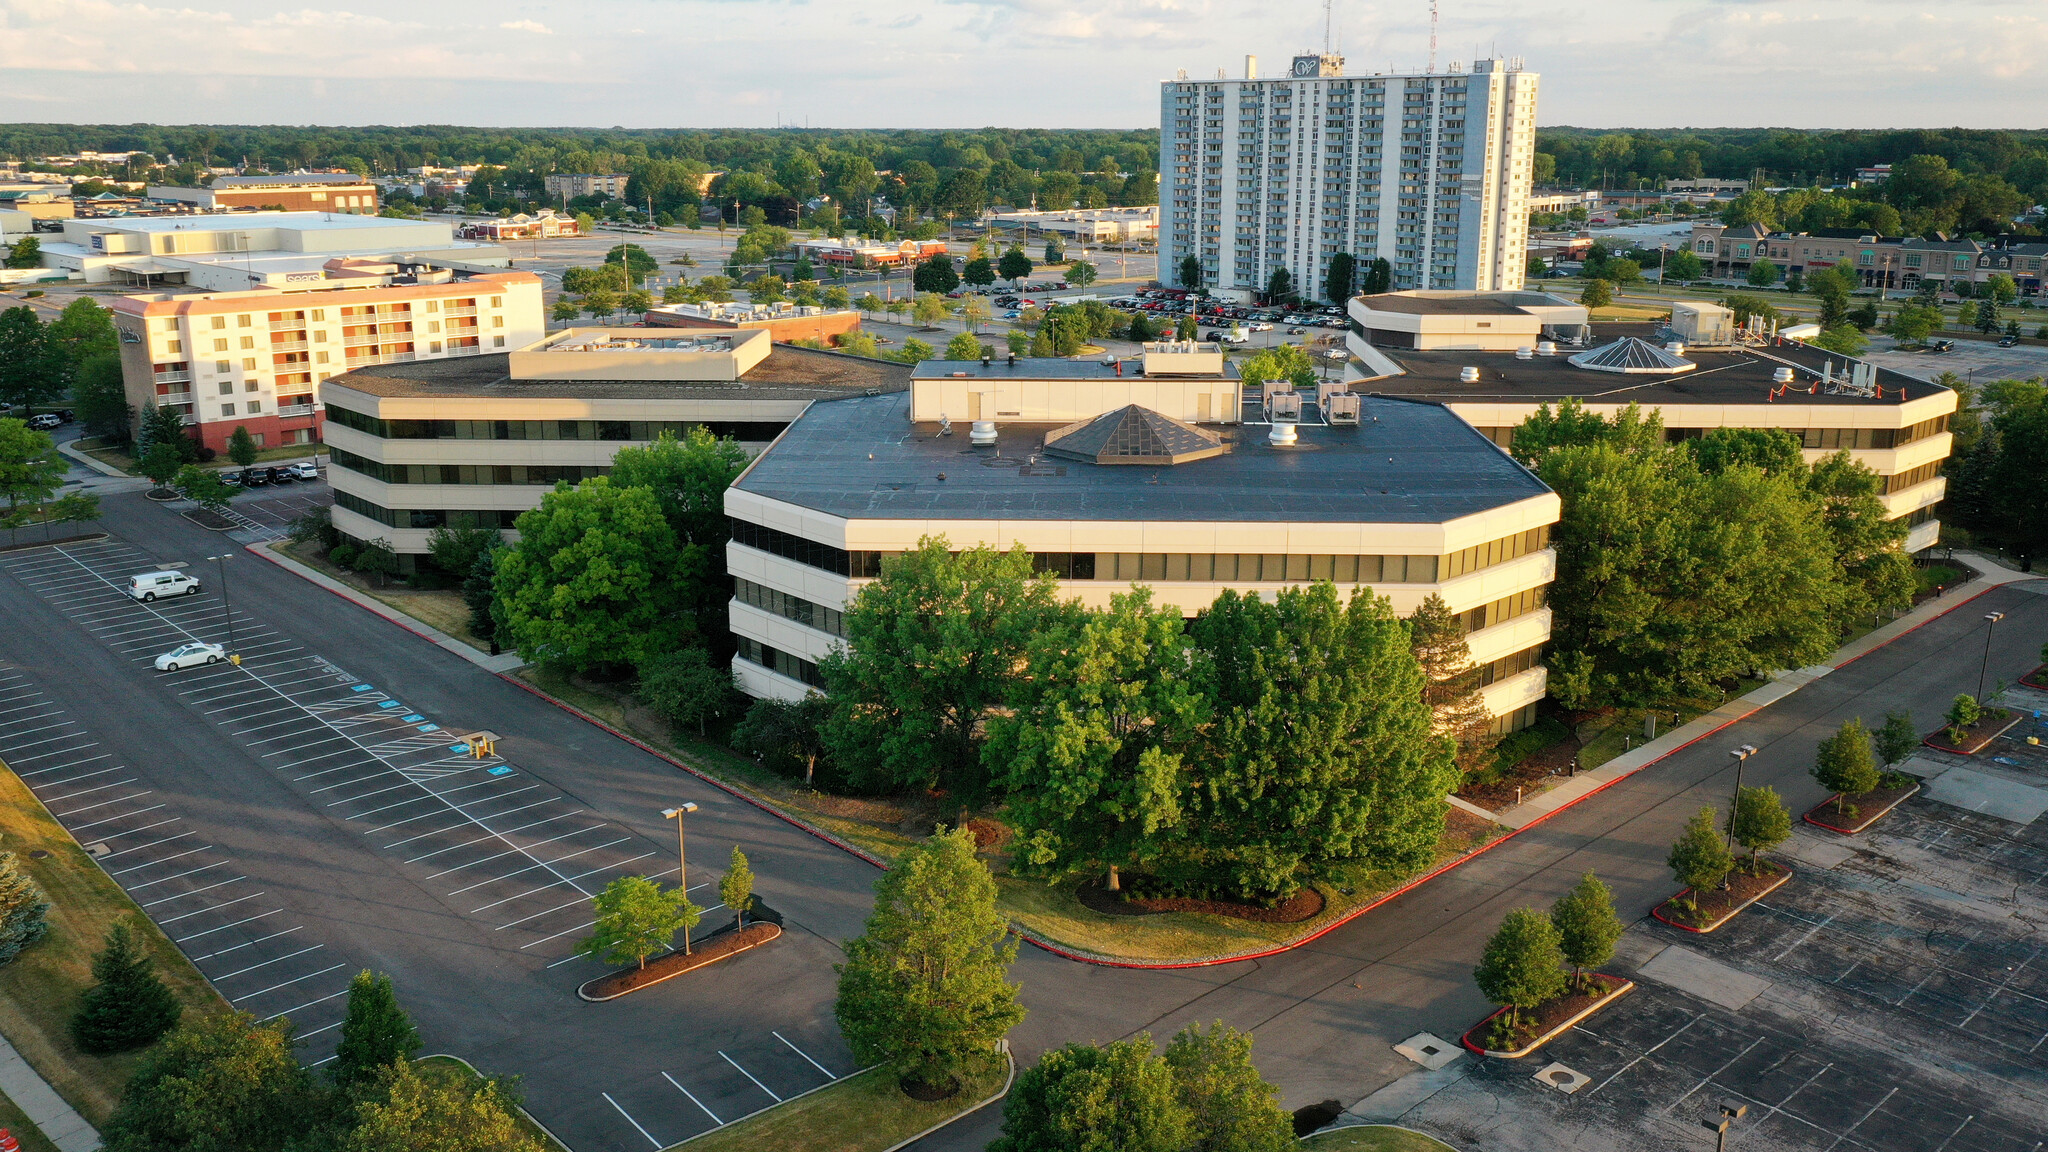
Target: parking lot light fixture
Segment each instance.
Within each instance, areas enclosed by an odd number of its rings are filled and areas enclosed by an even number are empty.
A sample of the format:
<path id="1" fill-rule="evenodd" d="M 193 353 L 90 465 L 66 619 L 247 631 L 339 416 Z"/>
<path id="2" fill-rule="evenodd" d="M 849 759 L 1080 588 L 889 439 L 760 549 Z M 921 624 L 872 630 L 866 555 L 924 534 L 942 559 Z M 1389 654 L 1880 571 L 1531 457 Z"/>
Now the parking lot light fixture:
<path id="1" fill-rule="evenodd" d="M 1976 697 L 1981 703 L 1984 689 L 1984 682 L 1988 668 L 1988 659 L 1991 646 L 1992 636 L 1996 624 L 2004 618 L 2003 612 L 1990 612 L 1983 616 L 1987 623 L 1984 651 L 1980 664 L 1980 674 Z"/>
<path id="2" fill-rule="evenodd" d="M 673 819 L 676 823 L 678 834 L 679 883 L 687 898 L 687 881 L 684 820 L 685 816 L 698 810 L 698 805 L 693 802 L 684 802 L 678 807 L 663 809 L 661 814 L 664 819 Z M 685 954 L 689 955 L 691 951 L 688 925 L 683 930 L 685 941 Z"/>
<path id="3" fill-rule="evenodd" d="M 220 583 L 227 640 L 228 657 L 231 663 L 239 666 L 239 657 L 234 652 L 234 643 L 232 619 L 228 585 L 225 573 L 225 561 L 231 558 L 227 553 L 204 558 L 216 563 L 217 573 Z"/>
<path id="4" fill-rule="evenodd" d="M 1753 745 L 1745 744 L 1727 753 L 1736 761 L 1737 772 L 1733 797 L 1728 821 L 1727 848 L 1732 854 L 1733 848 L 1733 833 L 1735 825 L 1735 814 L 1739 805 L 1744 767 L 1747 759 L 1759 750 Z"/>

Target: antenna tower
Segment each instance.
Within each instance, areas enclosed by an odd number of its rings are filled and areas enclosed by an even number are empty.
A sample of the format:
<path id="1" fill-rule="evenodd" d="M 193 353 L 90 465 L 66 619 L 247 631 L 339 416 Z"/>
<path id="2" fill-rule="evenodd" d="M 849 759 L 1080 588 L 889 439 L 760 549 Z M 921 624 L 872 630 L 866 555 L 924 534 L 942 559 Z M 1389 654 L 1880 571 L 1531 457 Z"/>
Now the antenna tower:
<path id="1" fill-rule="evenodd" d="M 1324 4 L 1325 12 L 1325 32 L 1323 46 L 1323 55 L 1330 55 L 1332 48 L 1332 0 L 1325 0 Z"/>
<path id="2" fill-rule="evenodd" d="M 1438 45 L 1438 0 L 1429 0 L 1429 14 L 1430 28 L 1427 73 L 1434 74 Z"/>

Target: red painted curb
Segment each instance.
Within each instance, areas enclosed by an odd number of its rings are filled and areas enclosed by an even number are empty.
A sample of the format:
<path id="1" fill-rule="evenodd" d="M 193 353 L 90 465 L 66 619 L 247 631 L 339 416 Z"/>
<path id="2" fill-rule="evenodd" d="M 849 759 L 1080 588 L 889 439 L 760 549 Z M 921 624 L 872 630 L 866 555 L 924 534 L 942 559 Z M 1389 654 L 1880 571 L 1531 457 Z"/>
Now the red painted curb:
<path id="1" fill-rule="evenodd" d="M 1884 642 L 1873 647 L 1867 651 L 1833 666 L 1837 670 L 1841 669 L 1932 623 L 1990 593 L 1998 590 L 2005 586 L 2001 584 L 1988 587 L 1971 597 L 1946 608 Z"/>
<path id="2" fill-rule="evenodd" d="M 1475 1054 L 1495 1058 L 1516 1060 L 1526 1058 L 1581 1022 L 1603 1009 L 1637 987 L 1634 981 L 1599 973 L 1591 973 L 1594 977 L 1619 981 L 1609 991 L 1581 1012 L 1550 1031 L 1535 1038 L 1525 1048 L 1510 1052 L 1489 1049 L 1471 1039 L 1473 1035 L 1482 1031 L 1495 1019 L 1508 1011 L 1506 1007 L 1498 1008 L 1462 1034 L 1459 1039 L 1460 1045 Z"/>
<path id="3" fill-rule="evenodd" d="M 1815 814 L 1830 808 L 1835 803 L 1835 797 L 1823 802 L 1802 815 L 1802 820 L 1817 827 L 1844 835 L 1854 835 L 1867 830 L 1921 790 L 1924 785 L 1916 785 L 1914 789 L 1891 803 L 1856 826 L 1849 828 L 1840 827 L 1815 818 Z"/>
<path id="4" fill-rule="evenodd" d="M 1696 934 L 1708 934 L 1727 924 L 1742 912 L 1791 881 L 1794 875 L 1793 871 L 1788 867 L 1777 883 L 1730 911 L 1726 916 L 1706 927 L 1698 928 L 1672 921 L 1661 914 L 1661 908 L 1693 891 L 1690 887 L 1653 907 L 1651 913 L 1654 918 L 1669 926 Z"/>

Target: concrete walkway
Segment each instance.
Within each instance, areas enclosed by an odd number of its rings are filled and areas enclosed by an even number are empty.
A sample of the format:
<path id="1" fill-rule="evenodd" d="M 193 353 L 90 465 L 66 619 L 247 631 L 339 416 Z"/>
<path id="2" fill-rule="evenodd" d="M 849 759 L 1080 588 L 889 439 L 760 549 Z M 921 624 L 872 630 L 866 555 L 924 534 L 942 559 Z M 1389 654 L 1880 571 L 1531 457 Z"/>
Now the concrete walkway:
<path id="1" fill-rule="evenodd" d="M 73 439 L 57 446 L 60 453 L 88 468 L 105 476 L 120 478 L 130 478 L 128 474 L 104 462 L 77 448 L 78 439 Z"/>
<path id="2" fill-rule="evenodd" d="M 0 1038 L 0 1091 L 22 1111 L 36 1128 L 62 1152 L 93 1152 L 101 1147 L 100 1134 L 78 1114 L 18 1053 L 4 1038 Z"/>
<path id="3" fill-rule="evenodd" d="M 368 610 L 428 640 L 441 648 L 493 673 L 506 673 L 523 666 L 524 662 L 515 652 L 491 656 L 381 601 L 259 543 L 245 546 L 247 551 Z"/>
<path id="4" fill-rule="evenodd" d="M 1959 555 L 1957 560 L 1979 571 L 1976 578 L 1920 605 L 1903 616 L 1835 650 L 1823 663 L 1795 671 L 1775 673 L 1770 682 L 1717 708 L 1590 771 L 1584 772 L 1541 794 L 1491 817 L 1510 828 L 1521 829 L 1546 817 L 1789 695 L 1910 631 L 2001 585 L 2044 578 L 2038 574 L 2022 573 L 1973 554 Z"/>

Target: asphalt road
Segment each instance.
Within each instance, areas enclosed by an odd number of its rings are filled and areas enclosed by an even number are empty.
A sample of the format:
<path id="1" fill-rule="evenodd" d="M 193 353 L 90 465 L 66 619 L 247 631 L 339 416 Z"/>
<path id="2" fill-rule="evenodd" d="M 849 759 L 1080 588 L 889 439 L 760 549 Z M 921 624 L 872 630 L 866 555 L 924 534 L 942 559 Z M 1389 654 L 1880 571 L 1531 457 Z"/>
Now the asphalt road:
<path id="1" fill-rule="evenodd" d="M 193 561 L 218 551 L 222 541 L 133 493 L 103 498 L 110 543 L 9 554 L 0 572 L 0 704 L 26 723 L 0 727 L 0 750 L 86 843 L 105 842 L 108 866 L 240 1008 L 294 1017 L 314 1062 L 330 1054 L 347 977 L 362 966 L 390 972 L 432 1051 L 452 1051 L 493 1072 L 521 1075 L 535 1113 L 579 1150 L 659 1147 L 854 1070 L 830 1014 L 838 941 L 859 931 L 876 870 L 376 617 L 251 556 L 233 561 L 230 589 L 243 664 L 156 674 L 147 661 L 187 634 L 217 640 L 225 627 L 217 592 L 151 606 L 129 603 L 106 582 L 163 561 Z M 735 841 L 749 851 L 763 900 L 787 917 L 786 936 L 769 949 L 722 964 L 716 981 L 682 979 L 608 1006 L 578 1002 L 573 988 L 604 969 L 571 955 L 590 892 L 620 872 L 673 873 L 674 830 L 658 812 L 686 799 L 702 806 L 690 825 L 691 887 L 714 883 Z M 501 759 L 473 763 L 446 752 L 446 733 L 495 730 Z M 715 888 L 698 888 L 697 902 L 716 906 Z M 713 910 L 700 932 L 730 920 Z"/>

